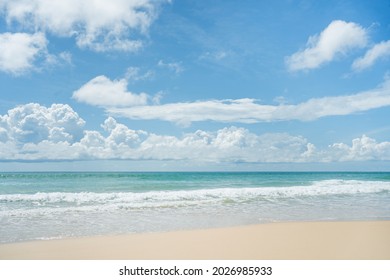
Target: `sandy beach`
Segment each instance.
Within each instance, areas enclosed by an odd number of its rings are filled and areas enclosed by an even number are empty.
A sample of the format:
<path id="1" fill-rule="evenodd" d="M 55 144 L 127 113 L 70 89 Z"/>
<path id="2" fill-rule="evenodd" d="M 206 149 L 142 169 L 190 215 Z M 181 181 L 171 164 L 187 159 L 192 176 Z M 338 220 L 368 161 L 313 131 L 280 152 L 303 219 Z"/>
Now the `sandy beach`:
<path id="1" fill-rule="evenodd" d="M 356 221 L 352 222 L 306 222 L 274 223 L 227 228 L 210 229 L 156 233 L 135 234 L 116 236 L 92 237 L 69 239 L 6 244 L 0 245 L 0 259 L 54 259 L 58 260 L 65 259 L 79 260 L 84 259 L 185 259 L 276 259 L 322 260 L 331 259 L 337 260 L 348 259 L 355 260 L 378 259 L 390 259 L 390 221 Z"/>

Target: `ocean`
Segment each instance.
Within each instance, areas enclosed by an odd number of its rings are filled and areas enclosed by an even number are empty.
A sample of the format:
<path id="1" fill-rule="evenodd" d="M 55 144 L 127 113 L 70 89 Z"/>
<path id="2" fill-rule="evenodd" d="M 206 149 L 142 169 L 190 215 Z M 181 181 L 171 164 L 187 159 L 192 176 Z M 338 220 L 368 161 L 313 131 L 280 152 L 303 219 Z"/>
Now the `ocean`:
<path id="1" fill-rule="evenodd" d="M 189 172 L 101 173 L 56 173 L 0 173 L 0 243 L 56 239 L 85 236 L 110 235 L 145 232 L 154 232 L 219 227 L 275 222 L 307 221 L 378 220 L 390 220 L 390 173 L 382 172 L 253 172 Z"/>

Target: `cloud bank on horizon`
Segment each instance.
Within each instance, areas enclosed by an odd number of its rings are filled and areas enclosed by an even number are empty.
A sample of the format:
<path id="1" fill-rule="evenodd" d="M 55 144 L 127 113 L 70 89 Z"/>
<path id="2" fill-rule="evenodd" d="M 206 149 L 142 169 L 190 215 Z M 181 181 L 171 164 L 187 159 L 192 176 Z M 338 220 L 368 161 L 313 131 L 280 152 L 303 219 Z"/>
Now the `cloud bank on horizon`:
<path id="1" fill-rule="evenodd" d="M 233 1 L 221 3 L 194 3 L 190 1 L 113 0 L 108 2 L 103 0 L 69 1 L 20 0 L 14 1 L 0 0 L 0 73 L 2 110 L 0 116 L 0 161 L 43 161 L 105 159 L 142 160 L 187 160 L 201 162 L 256 163 L 349 162 L 390 161 L 390 127 L 384 120 L 390 116 L 390 83 L 388 63 L 390 59 L 389 19 L 384 16 L 390 8 L 376 8 L 369 5 L 358 6 L 346 0 L 344 4 L 355 11 L 356 17 L 342 20 L 343 10 L 333 2 L 320 7 L 302 6 L 300 1 L 275 1 L 267 11 L 262 3 L 254 2 L 239 6 Z M 285 22 L 282 28 L 268 21 L 273 9 L 280 9 L 280 20 Z M 40 89 L 53 88 L 62 94 L 58 100 Z M 338 10 L 339 18 L 329 18 L 324 11 Z M 311 15 L 311 25 L 304 25 L 302 14 Z M 60 88 L 57 82 L 67 80 L 68 86 Z M 324 127 L 322 135 L 318 135 L 317 123 Z"/>
<path id="2" fill-rule="evenodd" d="M 170 135 L 159 135 L 141 130 L 132 130 L 125 125 L 117 122 L 114 118 L 108 117 L 101 126 L 105 132 L 84 130 L 85 122 L 69 105 L 55 104 L 48 108 L 37 104 L 32 103 L 19 106 L 9 111 L 6 115 L 0 116 L 0 157 L 4 160 L 73 160 L 106 159 L 159 160 L 190 160 L 210 162 L 317 162 L 379 160 L 390 160 L 390 142 L 378 142 L 364 135 L 359 138 L 353 139 L 352 145 L 341 143 L 334 143 L 324 150 L 319 150 L 305 138 L 284 133 L 266 133 L 258 136 L 246 129 L 232 126 L 223 128 L 214 132 L 198 130 L 193 133 L 184 134 L 180 138 Z"/>

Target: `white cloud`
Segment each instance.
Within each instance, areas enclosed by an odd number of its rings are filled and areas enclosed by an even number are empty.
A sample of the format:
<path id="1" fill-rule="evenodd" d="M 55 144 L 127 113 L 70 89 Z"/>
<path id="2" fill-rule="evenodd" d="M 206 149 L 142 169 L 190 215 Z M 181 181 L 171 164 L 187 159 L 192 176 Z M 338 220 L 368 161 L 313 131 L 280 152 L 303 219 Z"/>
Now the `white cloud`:
<path id="1" fill-rule="evenodd" d="M 109 135 L 106 139 L 107 144 L 111 147 L 116 147 L 120 146 L 133 147 L 139 144 L 146 137 L 147 133 L 141 130 L 137 131 L 129 129 L 128 127 L 122 124 L 118 124 L 114 118 L 110 117 L 106 120 L 102 126 Z"/>
<path id="2" fill-rule="evenodd" d="M 160 67 L 168 69 L 176 74 L 178 74 L 184 71 L 184 67 L 183 69 L 181 62 L 172 62 L 168 63 L 163 61 L 164 60 L 160 60 L 157 65 Z"/>
<path id="3" fill-rule="evenodd" d="M 305 152 L 307 144 L 305 138 L 292 136 L 288 134 L 273 134 L 257 135 L 243 128 L 231 127 L 227 127 L 214 132 L 210 132 L 199 130 L 193 133 L 188 133 L 179 138 L 172 136 L 149 134 L 145 141 L 141 143 L 138 150 L 144 159 L 173 160 L 191 160 L 209 162 L 289 162 L 301 161 L 301 154 Z"/>
<path id="4" fill-rule="evenodd" d="M 44 140 L 37 143 L 25 143 L 22 147 L 15 150 L 13 156 L 12 160 L 35 161 L 67 160 L 82 159 L 87 159 L 88 157 L 81 148 L 77 146 L 65 141 L 57 142 L 53 142 L 49 140 Z"/>
<path id="5" fill-rule="evenodd" d="M 297 71 L 301 70 L 314 69 L 319 67 L 325 63 L 334 60 L 339 55 L 345 54 L 352 49 L 365 47 L 367 43 L 367 31 L 358 24 L 351 22 L 347 22 L 339 20 L 335 20 L 330 23 L 320 34 L 309 37 L 306 49 L 297 52 L 286 58 L 286 62 L 287 66 L 290 71 Z"/>
<path id="6" fill-rule="evenodd" d="M 0 116 L 0 135 L 3 143 L 9 141 L 16 144 L 37 143 L 46 140 L 50 141 L 54 143 L 59 142 L 67 142 L 72 143 L 79 140 L 83 133 L 83 129 L 85 122 L 69 105 L 55 104 L 48 108 L 35 103 L 29 103 L 31 104 L 22 105 L 8 111 L 8 115 Z"/>
<path id="7" fill-rule="evenodd" d="M 8 24 L 17 23 L 22 27 L 45 32 L 50 32 L 56 35 L 66 37 L 75 37 L 78 47 L 87 48 L 97 51 L 136 51 L 141 47 L 143 43 L 141 38 L 146 35 L 150 26 L 156 17 L 158 10 L 158 5 L 164 1 L 141 0 L 112 0 L 108 1 L 102 0 L 69 0 L 65 1 L 61 0 L 4 0 L 0 2 L 0 8 L 5 15 Z"/>
<path id="8" fill-rule="evenodd" d="M 318 98 L 314 98 L 302 103 L 294 105 L 283 104 L 277 105 L 268 105 L 260 104 L 253 99 L 219 100 L 201 101 L 182 103 L 176 103 L 147 106 L 137 106 L 129 108 L 110 108 L 106 110 L 113 115 L 125 117 L 132 119 L 143 119 L 147 120 L 158 119 L 177 123 L 188 127 L 192 122 L 205 121 L 230 122 L 250 123 L 293 120 L 308 121 L 328 116 L 346 115 L 383 107 L 390 106 L 390 79 L 378 87 L 374 89 L 350 95 Z"/>
<path id="9" fill-rule="evenodd" d="M 366 136 L 364 134 L 361 138 L 357 138 L 352 140 L 352 145 L 348 146 L 347 144 L 341 143 L 336 143 L 330 146 L 330 157 L 329 161 L 360 161 L 383 160 L 390 160 L 390 142 L 382 142 L 378 143 L 376 140 Z"/>
<path id="10" fill-rule="evenodd" d="M 375 45 L 370 49 L 366 52 L 364 56 L 359 58 L 354 61 L 352 65 L 352 69 L 356 71 L 361 71 L 372 66 L 377 60 L 387 58 L 385 57 L 390 57 L 390 40 L 386 41 L 384 41 Z"/>
<path id="11" fill-rule="evenodd" d="M 170 135 L 160 135 L 139 130 L 133 130 L 118 122 L 112 117 L 107 118 L 102 125 L 103 131 L 86 130 L 82 131 L 85 122 L 68 105 L 54 104 L 50 107 L 46 107 L 35 104 L 29 104 L 10 109 L 6 115 L 0 117 L 0 160 L 25 160 L 30 161 L 110 159 L 145 160 L 189 160 L 193 162 L 244 162 L 253 163 L 276 162 L 334 162 L 345 161 L 390 160 L 390 142 L 377 142 L 373 139 L 366 136 L 352 140 L 352 145 L 341 143 L 331 144 L 328 148 L 320 149 L 303 137 L 282 133 L 255 134 L 247 129 L 233 126 L 213 131 L 204 131 L 200 130 L 177 137 Z"/>
<path id="12" fill-rule="evenodd" d="M 134 81 L 134 82 L 138 81 L 151 79 L 154 75 L 154 73 L 152 70 L 146 71 L 148 72 L 141 73 L 141 69 L 137 67 L 129 67 L 126 72 L 125 75 L 126 80 L 130 81 Z"/>
<path id="13" fill-rule="evenodd" d="M 112 108 L 108 109 L 108 112 L 115 115 L 126 117 L 132 119 L 159 119 L 174 122 L 184 126 L 191 124 L 191 122 L 204 121 L 232 122 L 253 123 L 260 121 L 266 121 L 271 120 L 272 116 L 276 109 L 276 106 L 271 106 L 258 104 L 252 99 L 239 99 L 237 100 L 218 100 L 202 101 L 183 103 L 176 103 L 148 106 L 139 106 L 131 108 Z"/>
<path id="14" fill-rule="evenodd" d="M 79 89 L 73 93 L 73 98 L 80 102 L 83 102 L 91 105 L 105 107 L 117 107 L 128 106 L 141 105 L 146 104 L 148 99 L 148 95 L 144 93 L 138 94 L 134 94 L 127 91 L 127 80 L 125 79 L 116 80 L 112 81 L 107 77 L 102 75 L 94 78 L 88 82 Z"/>
<path id="15" fill-rule="evenodd" d="M 223 51 L 218 51 L 214 52 L 206 52 L 199 57 L 199 59 L 204 60 L 218 61 L 222 60 L 226 58 L 230 55 L 231 55 L 231 52 Z"/>
<path id="16" fill-rule="evenodd" d="M 29 34 L 25 33 L 4 33 L 0 35 L 0 70 L 15 75 L 20 75 L 35 68 L 35 64 L 37 60 L 48 57 L 47 48 L 47 41 L 45 35 L 42 33 Z"/>
<path id="17" fill-rule="evenodd" d="M 57 55 L 49 54 L 46 56 L 46 60 L 45 62 L 46 66 L 51 66 L 68 65 L 72 65 L 72 54 L 68 52 L 62 52 Z"/>

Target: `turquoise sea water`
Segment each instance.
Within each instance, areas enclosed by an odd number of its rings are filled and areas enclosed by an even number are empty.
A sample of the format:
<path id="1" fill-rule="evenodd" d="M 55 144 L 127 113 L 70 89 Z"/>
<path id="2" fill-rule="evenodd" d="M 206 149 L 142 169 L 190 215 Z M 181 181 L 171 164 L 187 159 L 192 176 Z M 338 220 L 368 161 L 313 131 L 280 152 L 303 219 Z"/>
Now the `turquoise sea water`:
<path id="1" fill-rule="evenodd" d="M 254 173 L 195 173 L 187 172 L 179 173 L 0 173 L 0 243 L 82 236 L 103 235 L 229 226 L 283 221 L 374 220 L 390 220 L 390 173 L 308 173 L 304 172 L 290 173 L 286 172 Z"/>

